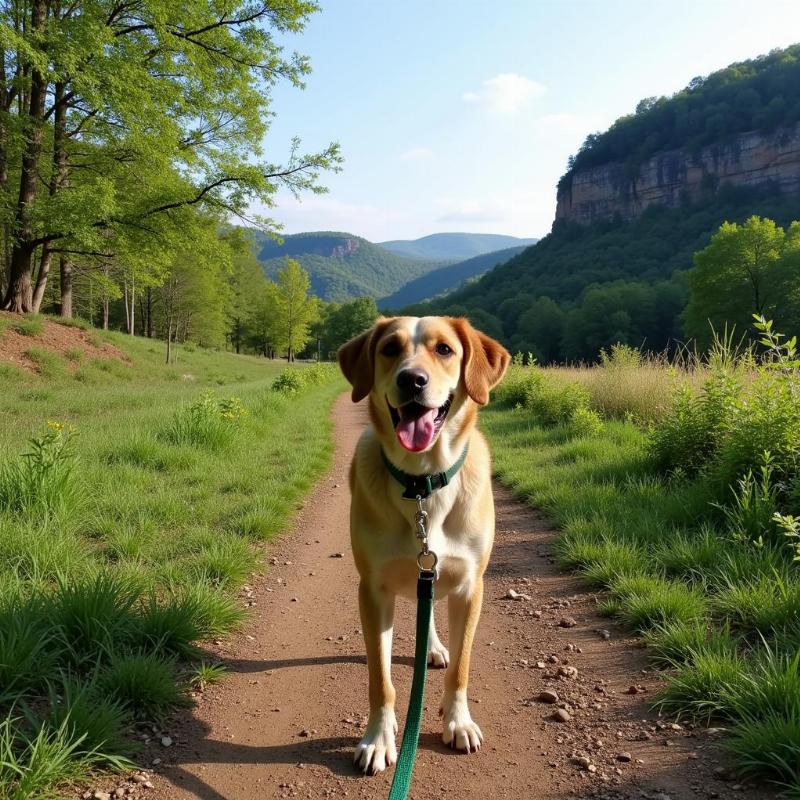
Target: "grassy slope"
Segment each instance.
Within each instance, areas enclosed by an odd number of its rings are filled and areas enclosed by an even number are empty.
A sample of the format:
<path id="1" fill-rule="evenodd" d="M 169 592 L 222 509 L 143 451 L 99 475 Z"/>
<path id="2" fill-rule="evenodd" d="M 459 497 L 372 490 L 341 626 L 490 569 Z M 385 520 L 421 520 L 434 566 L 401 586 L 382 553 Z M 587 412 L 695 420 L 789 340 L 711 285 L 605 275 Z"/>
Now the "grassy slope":
<path id="1" fill-rule="evenodd" d="M 563 567 L 578 570 L 592 587 L 607 590 L 603 608 L 646 637 L 654 664 L 669 670 L 660 703 L 666 712 L 707 720 L 720 719 L 733 733 L 724 742 L 733 755 L 733 767 L 753 777 L 774 781 L 800 792 L 800 676 L 797 653 L 800 648 L 800 574 L 787 542 L 776 539 L 759 547 L 732 528 L 732 494 L 714 485 L 709 475 L 668 479 L 654 467 L 646 428 L 629 421 L 608 418 L 603 424 L 545 424 L 528 408 L 513 407 L 513 396 L 490 407 L 482 414 L 482 426 L 491 440 L 496 475 L 526 501 L 545 510 L 562 531 L 556 548 Z M 610 409 L 621 418 L 628 411 L 640 417 L 657 381 L 652 373 L 638 381 L 636 368 L 604 376 L 600 367 L 591 375 L 555 370 L 546 371 L 547 380 L 556 385 L 582 380 L 594 409 Z M 555 389 L 540 407 L 558 412 L 560 390 Z M 665 367 L 661 376 L 661 395 L 669 395 L 674 378 Z M 657 427 L 665 409 L 653 409 L 652 419 Z M 626 392 L 630 391 L 633 402 L 626 408 Z M 727 513 L 713 503 L 718 501 L 728 507 Z"/>
<path id="2" fill-rule="evenodd" d="M 49 363 L 48 378 L 1 365 L 3 390 L 0 400 L 0 592 L 0 685 L 0 719 L 29 703 L 41 713 L 48 707 L 46 678 L 55 681 L 54 690 L 60 693 L 58 673 L 68 669 L 85 695 L 82 707 L 121 708 L 121 718 L 107 722 L 115 737 L 103 746 L 104 728 L 77 749 L 98 745 L 105 765 L 127 750 L 128 730 L 134 719 L 156 718 L 182 697 L 173 689 L 184 684 L 193 641 L 224 632 L 241 617 L 234 594 L 260 562 L 259 543 L 282 532 L 302 496 L 327 466 L 331 450 L 329 408 L 341 387 L 337 378 L 287 396 L 269 388 L 283 365 L 245 356 L 181 348 L 177 365 L 164 366 L 162 344 L 108 333 L 104 336 L 131 356 L 130 365 L 111 360 L 83 364 L 70 373 L 66 360 Z M 19 489 L 4 493 L 3 475 L 32 437 L 55 431 L 46 421 L 74 426 L 78 500 L 63 490 L 59 509 L 13 508 Z M 18 798 L 52 797 L 58 781 L 87 773 L 98 755 L 69 753 L 76 735 L 53 724 L 41 729 L 51 751 L 45 762 L 66 761 L 49 776 L 36 777 L 36 751 L 24 743 L 39 727 L 0 723 L 0 739 L 14 739 L 12 748 L 31 784 L 25 789 L 11 768 L 0 764 L 0 795 Z M 238 423 L 220 416 L 213 402 L 209 428 L 186 426 L 186 408 L 209 390 L 219 399 L 237 396 L 247 413 Z M 13 625 L 19 619 L 44 643 L 29 661 Z M 69 591 L 80 610 L 78 624 L 69 610 Z M 15 665 L 7 677 L 2 665 Z M 46 676 L 34 665 L 45 664 Z"/>

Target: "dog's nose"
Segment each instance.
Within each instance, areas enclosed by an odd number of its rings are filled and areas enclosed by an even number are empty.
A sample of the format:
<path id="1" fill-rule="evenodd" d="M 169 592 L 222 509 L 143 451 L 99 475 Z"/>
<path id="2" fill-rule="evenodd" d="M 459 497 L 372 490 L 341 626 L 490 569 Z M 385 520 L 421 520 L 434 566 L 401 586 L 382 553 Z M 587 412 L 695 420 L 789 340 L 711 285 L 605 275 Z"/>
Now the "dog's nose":
<path id="1" fill-rule="evenodd" d="M 418 392 L 426 386 L 429 380 L 428 374 L 423 369 L 405 369 L 398 373 L 397 378 L 397 384 L 400 389 L 407 392 Z"/>

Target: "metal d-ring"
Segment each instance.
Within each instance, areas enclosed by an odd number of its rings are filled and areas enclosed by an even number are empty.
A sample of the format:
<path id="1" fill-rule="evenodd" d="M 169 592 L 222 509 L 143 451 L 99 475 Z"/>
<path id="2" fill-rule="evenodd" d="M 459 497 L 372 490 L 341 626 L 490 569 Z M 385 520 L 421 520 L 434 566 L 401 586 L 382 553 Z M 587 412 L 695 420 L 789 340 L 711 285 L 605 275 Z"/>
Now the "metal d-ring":
<path id="1" fill-rule="evenodd" d="M 420 570 L 431 571 L 435 571 L 438 561 L 438 557 L 435 552 L 428 550 L 424 550 L 419 553 L 417 557 L 417 563 Z M 423 562 L 424 558 L 431 558 L 432 562 L 429 566 L 425 566 Z"/>

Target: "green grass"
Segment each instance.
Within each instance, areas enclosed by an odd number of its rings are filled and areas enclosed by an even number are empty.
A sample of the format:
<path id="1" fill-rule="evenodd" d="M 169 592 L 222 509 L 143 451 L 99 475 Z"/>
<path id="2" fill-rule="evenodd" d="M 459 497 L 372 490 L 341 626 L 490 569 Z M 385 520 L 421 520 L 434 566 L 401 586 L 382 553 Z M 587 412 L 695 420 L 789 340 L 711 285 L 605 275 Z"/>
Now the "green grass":
<path id="1" fill-rule="evenodd" d="M 702 720 L 722 719 L 731 734 L 724 740 L 734 768 L 753 779 L 771 781 L 800 797 L 800 651 L 800 562 L 772 518 L 775 509 L 800 517 L 800 477 L 800 428 L 786 398 L 792 393 L 767 371 L 744 379 L 709 366 L 701 374 L 668 376 L 668 368 L 646 363 L 641 386 L 637 364 L 630 364 L 622 381 L 606 366 L 585 370 L 526 370 L 517 364 L 494 404 L 481 413 L 481 426 L 490 439 L 496 475 L 522 499 L 545 511 L 560 531 L 554 548 L 561 568 L 577 571 L 588 585 L 605 591 L 598 608 L 642 636 L 652 663 L 665 671 L 665 687 L 656 701 L 663 713 Z M 576 426 L 569 414 L 554 413 L 575 399 L 603 417 L 600 425 Z M 696 386 L 707 380 L 702 401 L 687 402 L 685 393 L 672 403 L 664 401 L 670 380 Z M 656 455 L 667 442 L 674 458 L 703 458 L 662 471 Z M 563 387 L 577 380 L 585 389 L 583 397 Z M 767 467 L 758 467 L 763 449 L 773 449 Z M 711 435 L 720 442 L 708 448 Z"/>
<path id="2" fill-rule="evenodd" d="M 271 388 L 286 366 L 251 357 L 177 347 L 177 364 L 163 365 L 162 343 L 92 330 L 97 343 L 109 342 L 123 350 L 129 360 L 59 358 L 42 346 L 30 349 L 39 371 L 4 370 L 0 407 L 0 664 L 0 796 L 23 800 L 57 797 L 66 785 L 84 780 L 97 769 L 120 768 L 132 753 L 131 725 L 134 720 L 156 720 L 186 700 L 188 687 L 206 685 L 220 678 L 218 665 L 202 664 L 199 642 L 228 634 L 246 618 L 236 592 L 263 560 L 265 544 L 285 530 L 304 494 L 328 466 L 331 451 L 329 409 L 342 387 L 331 367 L 291 367 L 301 379 L 280 379 L 299 388 L 289 393 Z M 79 367 L 71 374 L 65 367 L 70 360 Z"/>

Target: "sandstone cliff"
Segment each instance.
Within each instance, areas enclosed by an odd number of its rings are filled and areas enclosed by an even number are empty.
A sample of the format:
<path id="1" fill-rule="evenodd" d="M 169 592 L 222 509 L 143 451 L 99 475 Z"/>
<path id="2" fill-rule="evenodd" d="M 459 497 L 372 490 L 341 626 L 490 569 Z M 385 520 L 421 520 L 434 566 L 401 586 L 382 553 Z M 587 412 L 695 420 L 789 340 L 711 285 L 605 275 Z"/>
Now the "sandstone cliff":
<path id="1" fill-rule="evenodd" d="M 556 223 L 563 220 L 586 224 L 619 216 L 623 219 L 633 219 L 649 206 L 657 204 L 673 207 L 679 205 L 683 199 L 696 200 L 715 191 L 724 184 L 753 187 L 768 187 L 778 193 L 800 193 L 800 124 L 768 134 L 753 132 L 741 134 L 725 142 L 707 146 L 694 153 L 680 149 L 661 152 L 645 161 L 636 169 L 625 163 L 617 162 L 601 165 L 577 172 L 562 182 L 557 195 Z"/>

